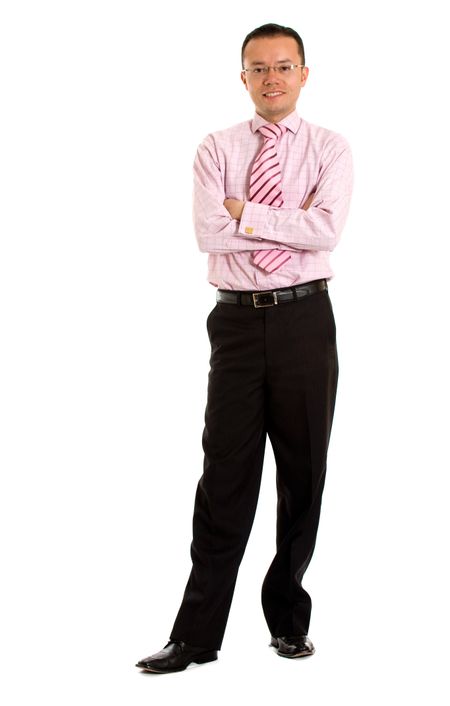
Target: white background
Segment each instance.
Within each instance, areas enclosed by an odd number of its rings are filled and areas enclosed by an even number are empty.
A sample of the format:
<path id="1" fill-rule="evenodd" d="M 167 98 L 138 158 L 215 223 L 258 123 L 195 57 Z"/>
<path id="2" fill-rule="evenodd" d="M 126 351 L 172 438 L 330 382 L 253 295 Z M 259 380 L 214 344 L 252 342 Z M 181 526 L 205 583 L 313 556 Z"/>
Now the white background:
<path id="1" fill-rule="evenodd" d="M 0 21 L 1 171 L 0 346 L 1 404 L 1 689 L 9 693 L 3 703 L 84 704 L 215 703 L 287 700 L 310 704 L 448 704 L 448 483 L 448 294 L 446 285 L 448 225 L 448 45 L 441 1 L 274 3 L 152 3 L 132 1 L 24 2 L 2 2 Z M 340 245 L 331 257 L 336 277 L 329 285 L 338 329 L 340 381 L 317 548 L 304 582 L 314 601 L 310 632 L 317 654 L 308 660 L 282 660 L 267 646 L 269 637 L 260 604 L 260 585 L 275 551 L 275 468 L 268 449 L 258 512 L 240 573 L 219 662 L 164 677 L 141 674 L 133 663 L 165 645 L 189 574 L 192 506 L 203 460 L 201 445 L 209 353 L 205 319 L 214 302 L 214 289 L 206 282 L 206 256 L 198 251 L 191 223 L 191 173 L 196 146 L 207 133 L 253 117 L 253 106 L 239 78 L 241 42 L 248 32 L 267 21 L 295 27 L 304 40 L 310 74 L 297 106 L 301 117 L 344 134 L 353 148 L 355 187 L 350 215 Z"/>

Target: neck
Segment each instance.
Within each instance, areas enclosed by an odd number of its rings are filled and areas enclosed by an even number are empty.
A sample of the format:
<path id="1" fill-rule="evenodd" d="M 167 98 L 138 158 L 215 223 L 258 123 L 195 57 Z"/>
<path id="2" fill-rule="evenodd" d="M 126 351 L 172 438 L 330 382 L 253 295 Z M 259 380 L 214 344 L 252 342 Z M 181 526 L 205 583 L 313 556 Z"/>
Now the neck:
<path id="1" fill-rule="evenodd" d="M 257 112 L 258 115 L 268 122 L 273 124 L 278 123 L 286 117 L 295 111 L 295 109 L 286 113 L 276 116 L 264 115 L 260 113 Z"/>

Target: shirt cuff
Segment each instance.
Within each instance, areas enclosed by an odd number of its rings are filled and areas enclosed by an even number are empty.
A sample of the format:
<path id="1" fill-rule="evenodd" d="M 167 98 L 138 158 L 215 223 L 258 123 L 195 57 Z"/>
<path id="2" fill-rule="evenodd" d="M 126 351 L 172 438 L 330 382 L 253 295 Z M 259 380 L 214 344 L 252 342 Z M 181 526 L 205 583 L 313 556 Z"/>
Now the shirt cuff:
<path id="1" fill-rule="evenodd" d="M 269 211 L 269 205 L 250 202 L 246 200 L 241 216 L 238 235 L 248 236 L 253 236 L 258 239 L 260 239 L 264 233 Z"/>

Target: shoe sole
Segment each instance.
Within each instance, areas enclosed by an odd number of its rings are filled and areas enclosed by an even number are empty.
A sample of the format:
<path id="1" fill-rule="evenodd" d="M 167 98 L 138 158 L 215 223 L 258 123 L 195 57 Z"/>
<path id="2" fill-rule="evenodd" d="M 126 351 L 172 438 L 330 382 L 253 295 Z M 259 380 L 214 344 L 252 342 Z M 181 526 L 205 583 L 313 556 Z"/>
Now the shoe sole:
<path id="1" fill-rule="evenodd" d="M 160 670 L 146 666 L 138 664 L 134 665 L 142 670 L 150 673 L 161 674 L 175 672 L 180 671 L 184 671 L 187 667 L 188 665 L 185 666 L 177 669 L 167 670 Z"/>
<path id="2" fill-rule="evenodd" d="M 312 656 L 315 652 L 315 650 L 311 651 L 303 652 L 292 654 L 287 654 L 283 653 L 278 650 L 277 649 L 277 654 L 280 656 L 288 658 L 298 658 Z"/>

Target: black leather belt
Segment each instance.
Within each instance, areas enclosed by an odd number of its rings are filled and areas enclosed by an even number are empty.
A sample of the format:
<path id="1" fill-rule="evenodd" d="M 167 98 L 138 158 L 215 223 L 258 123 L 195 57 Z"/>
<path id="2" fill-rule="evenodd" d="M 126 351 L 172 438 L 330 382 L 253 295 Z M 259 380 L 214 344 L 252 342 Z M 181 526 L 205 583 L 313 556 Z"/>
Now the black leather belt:
<path id="1" fill-rule="evenodd" d="M 266 291 L 262 291 L 250 292 L 246 291 L 222 290 L 218 289 L 216 292 L 216 301 L 219 303 L 245 305 L 251 305 L 257 308 L 273 306 L 282 303 L 296 301 L 308 295 L 328 289 L 326 279 L 322 279 L 291 287 Z"/>

